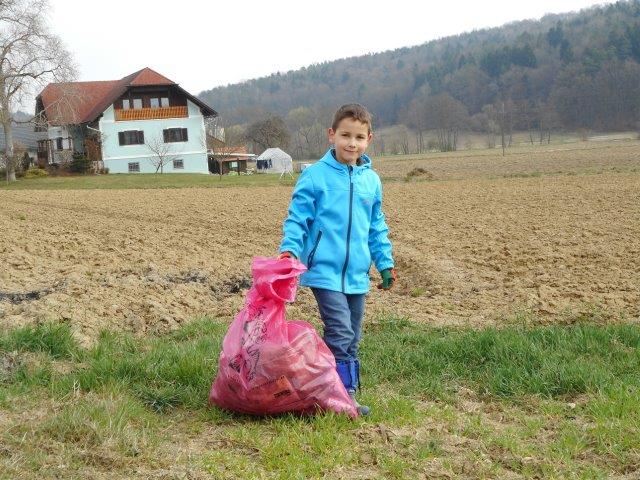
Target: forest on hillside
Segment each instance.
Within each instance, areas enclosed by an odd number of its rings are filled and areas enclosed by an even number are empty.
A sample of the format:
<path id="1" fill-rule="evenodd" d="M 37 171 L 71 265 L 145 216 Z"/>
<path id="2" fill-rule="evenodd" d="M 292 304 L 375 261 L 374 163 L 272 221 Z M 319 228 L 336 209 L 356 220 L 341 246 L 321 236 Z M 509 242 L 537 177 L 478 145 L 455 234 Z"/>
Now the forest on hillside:
<path id="1" fill-rule="evenodd" d="M 398 125 L 417 137 L 414 148 L 421 152 L 434 145 L 427 145 L 426 132 L 433 132 L 436 147 L 441 150 L 457 149 L 457 134 L 462 130 L 487 133 L 489 138 L 505 135 L 509 138 L 514 130 L 531 131 L 531 138 L 541 141 L 555 131 L 614 131 L 638 129 L 640 118 L 640 0 L 625 0 L 572 13 L 547 15 L 539 20 L 518 21 L 496 28 L 480 30 L 428 42 L 422 45 L 328 62 L 202 92 L 199 97 L 221 112 L 221 122 L 231 139 L 249 141 L 257 150 L 266 142 L 292 148 L 301 159 L 317 156 L 325 147 L 325 129 L 335 108 L 341 104 L 355 101 L 365 104 L 374 114 L 375 128 Z M 278 130 L 274 138 L 268 136 Z"/>

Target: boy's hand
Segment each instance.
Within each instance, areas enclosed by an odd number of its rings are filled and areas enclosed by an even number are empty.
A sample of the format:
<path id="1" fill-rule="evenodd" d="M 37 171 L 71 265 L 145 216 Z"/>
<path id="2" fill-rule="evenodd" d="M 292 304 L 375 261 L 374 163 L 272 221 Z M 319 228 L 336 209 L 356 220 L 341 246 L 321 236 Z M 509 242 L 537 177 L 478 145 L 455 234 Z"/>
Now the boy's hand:
<path id="1" fill-rule="evenodd" d="M 286 252 L 282 252 L 278 257 L 277 256 L 278 260 L 286 258 L 297 259 L 297 258 L 295 255 L 288 251 L 284 251 Z"/>
<path id="2" fill-rule="evenodd" d="M 382 283 L 379 284 L 377 288 L 385 290 L 390 290 L 394 285 L 397 279 L 397 275 L 395 269 L 391 268 L 392 269 L 386 269 L 381 272 L 382 279 Z"/>

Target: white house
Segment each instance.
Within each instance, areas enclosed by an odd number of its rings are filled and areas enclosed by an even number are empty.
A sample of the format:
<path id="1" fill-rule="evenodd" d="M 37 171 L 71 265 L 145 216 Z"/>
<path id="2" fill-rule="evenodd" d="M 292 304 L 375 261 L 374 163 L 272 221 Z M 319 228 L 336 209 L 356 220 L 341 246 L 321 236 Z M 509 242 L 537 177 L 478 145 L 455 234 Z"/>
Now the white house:
<path id="1" fill-rule="evenodd" d="M 162 160 L 164 172 L 187 173 L 209 173 L 206 142 L 205 119 L 217 116 L 217 112 L 193 95 L 184 90 L 177 84 L 149 68 L 145 68 L 119 80 L 49 84 L 36 99 L 36 114 L 43 118 L 48 137 L 38 143 L 38 160 L 41 165 L 63 163 L 70 160 L 74 153 L 84 154 L 90 160 L 100 163 L 112 173 L 152 173 L 157 170 L 158 162 Z"/>

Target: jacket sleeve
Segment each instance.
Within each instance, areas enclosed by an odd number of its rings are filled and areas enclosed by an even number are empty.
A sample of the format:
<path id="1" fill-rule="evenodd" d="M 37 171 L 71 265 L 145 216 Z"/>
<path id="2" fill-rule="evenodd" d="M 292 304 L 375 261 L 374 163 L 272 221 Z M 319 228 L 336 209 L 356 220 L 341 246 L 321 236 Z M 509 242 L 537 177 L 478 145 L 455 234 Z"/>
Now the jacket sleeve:
<path id="1" fill-rule="evenodd" d="M 378 188 L 372 209 L 372 214 L 368 242 L 372 260 L 380 273 L 386 269 L 394 267 L 394 262 L 392 256 L 392 246 L 388 236 L 389 229 L 386 223 L 384 214 L 382 211 L 382 187 L 379 182 Z"/>
<path id="2" fill-rule="evenodd" d="M 283 229 L 283 238 L 279 250 L 281 253 L 287 251 L 292 252 L 299 260 L 304 247 L 304 243 L 308 235 L 315 216 L 316 205 L 314 188 L 310 170 L 305 169 L 300 176 L 295 186 L 292 196 L 288 211 L 288 215 L 284 222 Z"/>

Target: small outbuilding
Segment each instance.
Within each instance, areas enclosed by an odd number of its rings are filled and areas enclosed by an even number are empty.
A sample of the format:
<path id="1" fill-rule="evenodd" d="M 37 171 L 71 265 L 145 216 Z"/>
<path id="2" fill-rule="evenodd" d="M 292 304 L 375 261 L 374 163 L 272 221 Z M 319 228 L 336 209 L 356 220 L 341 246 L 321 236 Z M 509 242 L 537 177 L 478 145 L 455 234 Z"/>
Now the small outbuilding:
<path id="1" fill-rule="evenodd" d="M 247 162 L 254 154 L 248 154 L 246 146 L 227 146 L 223 144 L 209 151 L 208 158 L 209 172 L 215 174 L 221 174 L 225 175 L 230 173 L 241 174 L 247 173 Z"/>
<path id="2" fill-rule="evenodd" d="M 293 170 L 293 162 L 291 156 L 279 148 L 269 148 L 256 158 L 256 169 L 257 173 L 288 174 L 292 174 Z"/>

